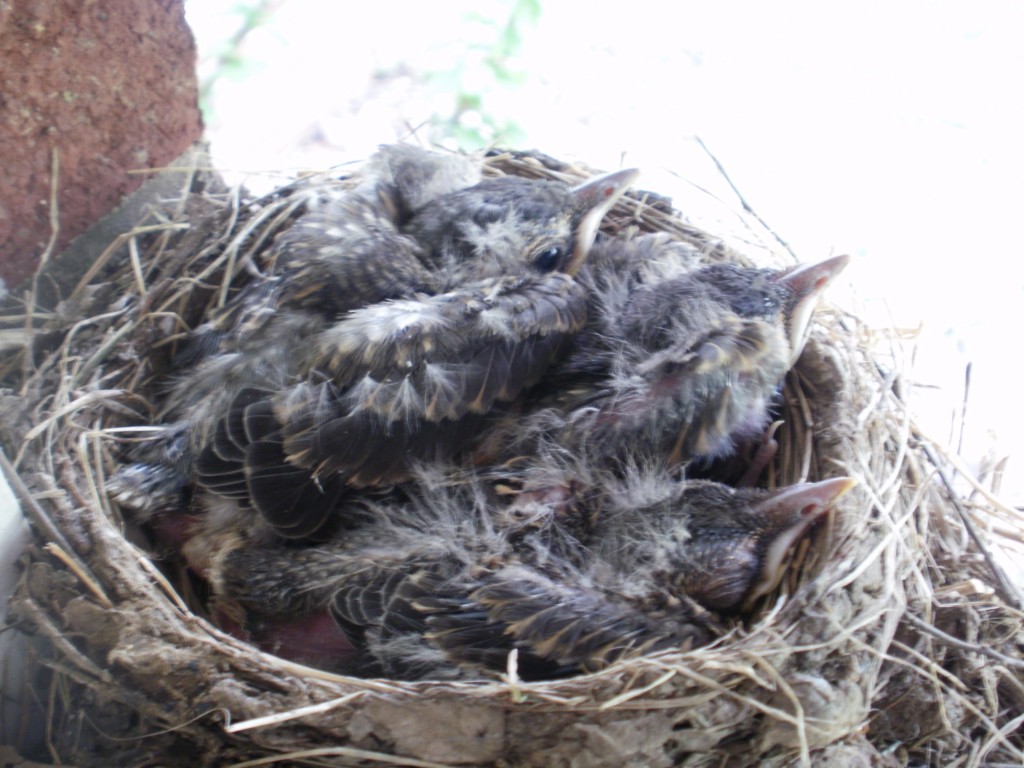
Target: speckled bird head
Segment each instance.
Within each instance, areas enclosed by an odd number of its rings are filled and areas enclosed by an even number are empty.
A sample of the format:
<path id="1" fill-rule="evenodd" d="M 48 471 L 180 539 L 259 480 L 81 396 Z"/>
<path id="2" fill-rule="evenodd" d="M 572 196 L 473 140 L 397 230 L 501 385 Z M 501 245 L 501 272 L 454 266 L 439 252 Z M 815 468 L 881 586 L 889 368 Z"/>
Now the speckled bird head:
<path id="1" fill-rule="evenodd" d="M 639 173 L 630 169 L 599 176 L 575 187 L 559 182 L 510 177 L 488 179 L 474 186 L 437 198 L 415 213 L 404 229 L 428 251 L 428 257 L 438 268 L 448 271 L 451 284 L 502 275 L 544 274 L 557 271 L 574 274 L 584 261 L 603 217 Z"/>
<path id="2" fill-rule="evenodd" d="M 686 481 L 681 483 L 654 480 L 633 509 L 609 510 L 603 539 L 598 546 L 603 556 L 619 564 L 620 571 L 631 573 L 638 583 L 631 588 L 640 593 L 651 584 L 665 584 L 671 593 L 687 597 L 712 610 L 730 612 L 743 609 L 778 585 L 784 571 L 784 559 L 791 548 L 856 482 L 842 477 L 813 483 L 800 484 L 779 489 L 735 488 L 711 481 Z"/>

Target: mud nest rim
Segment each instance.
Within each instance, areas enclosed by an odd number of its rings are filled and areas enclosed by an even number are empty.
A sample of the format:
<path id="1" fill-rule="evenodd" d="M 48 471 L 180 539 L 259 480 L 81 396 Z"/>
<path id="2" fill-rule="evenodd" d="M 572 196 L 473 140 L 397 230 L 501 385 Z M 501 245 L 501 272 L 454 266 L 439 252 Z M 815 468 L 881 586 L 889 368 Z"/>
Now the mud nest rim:
<path id="1" fill-rule="evenodd" d="M 554 682 L 522 683 L 513 676 L 482 682 L 397 682 L 344 677 L 302 667 L 260 652 L 195 616 L 146 553 L 124 537 L 125 523 L 105 496 L 105 479 L 114 464 L 113 441 L 126 435 L 110 426 L 137 419 L 147 410 L 139 345 L 156 337 L 172 338 L 188 325 L 181 320 L 220 300 L 318 184 L 351 184 L 332 175 L 297 182 L 255 202 L 234 191 L 195 192 L 197 175 L 191 171 L 184 196 L 116 240 L 51 316 L 9 315 L 7 324 L 32 329 L 29 354 L 6 355 L 6 373 L 21 389 L 5 398 L 5 470 L 37 532 L 14 604 L 20 620 L 47 641 L 44 662 L 63 684 L 51 689 L 49 713 L 56 734 L 69 727 L 75 712 L 87 712 L 96 731 L 131 739 L 129 743 L 90 737 L 101 761 L 130 754 L 138 765 L 197 748 L 209 763 L 248 765 L 297 758 L 405 765 L 501 764 L 544 765 L 573 754 L 585 764 L 783 764 L 858 757 L 875 764 L 1024 761 L 1024 738 L 1013 732 L 1024 720 L 1020 598 L 989 557 L 978 528 L 1021 530 L 1021 517 L 978 484 L 970 498 L 943 481 L 956 459 L 918 431 L 903 402 L 906 389 L 892 337 L 871 332 L 848 312 L 820 310 L 806 352 L 785 381 L 781 447 L 767 482 L 779 485 L 841 473 L 858 479 L 859 487 L 796 553 L 786 581 L 753 620 L 707 648 L 623 660 L 602 671 Z M 602 228 L 611 235 L 632 227 L 669 235 L 697 246 L 708 260 L 752 261 L 722 238 L 691 225 L 657 194 L 632 193 L 618 202 Z M 485 159 L 485 172 L 576 181 L 590 172 L 536 153 L 494 153 Z M 98 714 L 103 701 L 138 716 L 127 733 Z M 781 258 L 765 250 L 756 260 L 778 264 Z M 899 721 L 906 710 L 920 715 L 909 727 Z M 53 754 L 67 754 L 70 742 L 58 739 Z"/>

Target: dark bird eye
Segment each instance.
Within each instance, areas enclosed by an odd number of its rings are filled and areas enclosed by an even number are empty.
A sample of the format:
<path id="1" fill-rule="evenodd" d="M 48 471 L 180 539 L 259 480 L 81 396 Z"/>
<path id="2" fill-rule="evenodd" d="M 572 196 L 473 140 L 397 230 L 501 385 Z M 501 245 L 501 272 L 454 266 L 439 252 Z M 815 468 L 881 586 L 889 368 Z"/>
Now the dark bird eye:
<path id="1" fill-rule="evenodd" d="M 549 272 L 555 269 L 561 262 L 564 251 L 561 247 L 554 246 L 539 253 L 534 260 L 534 266 L 539 270 L 543 272 Z"/>

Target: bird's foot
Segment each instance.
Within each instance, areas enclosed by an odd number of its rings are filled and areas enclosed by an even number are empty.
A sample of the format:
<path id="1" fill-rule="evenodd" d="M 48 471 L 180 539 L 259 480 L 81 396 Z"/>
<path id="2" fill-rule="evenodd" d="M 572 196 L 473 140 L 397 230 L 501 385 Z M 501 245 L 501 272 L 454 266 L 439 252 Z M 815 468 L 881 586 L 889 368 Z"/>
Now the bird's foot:
<path id="1" fill-rule="evenodd" d="M 124 507 L 143 514 L 148 517 L 162 510 L 182 508 L 184 480 L 176 469 L 170 466 L 144 463 L 134 463 L 122 467 L 107 481 L 106 486 L 109 497 L 114 501 Z"/>
<path id="2" fill-rule="evenodd" d="M 765 469 L 774 459 L 778 451 L 778 443 L 774 438 L 774 434 L 783 423 L 780 419 L 771 423 L 763 435 L 759 446 L 748 467 L 738 482 L 739 487 L 752 487 L 756 486 Z"/>

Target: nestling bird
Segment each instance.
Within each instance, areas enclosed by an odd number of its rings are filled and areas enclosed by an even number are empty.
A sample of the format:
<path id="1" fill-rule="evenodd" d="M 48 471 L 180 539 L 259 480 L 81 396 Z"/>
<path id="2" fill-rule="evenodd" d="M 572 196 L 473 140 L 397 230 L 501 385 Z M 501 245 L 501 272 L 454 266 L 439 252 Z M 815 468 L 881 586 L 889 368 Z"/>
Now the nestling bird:
<path id="1" fill-rule="evenodd" d="M 518 650 L 518 672 L 528 680 L 599 668 L 617 659 L 659 649 L 686 649 L 707 643 L 717 634 L 717 619 L 704 609 L 732 612 L 772 589 L 781 576 L 785 552 L 854 483 L 845 477 L 778 490 L 734 489 L 708 481 L 672 481 L 661 472 L 603 489 L 594 502 L 601 506 L 589 542 L 579 541 L 559 526 L 557 512 L 542 525 L 544 501 L 535 496 L 526 503 L 539 505 L 531 522 L 511 527 L 501 504 L 480 484 L 438 485 L 418 479 L 398 496 L 360 500 L 366 522 L 327 544 L 298 548 L 273 542 L 253 543 L 246 528 L 223 528 L 204 548 L 210 555 L 207 573 L 218 599 L 233 606 L 242 623 L 256 626 L 255 639 L 285 655 L 294 653 L 279 633 L 260 633 L 259 627 L 294 626 L 323 615 L 326 606 L 349 642 L 331 665 L 343 672 L 399 678 L 450 677 L 506 668 L 510 651 Z"/>
<path id="2" fill-rule="evenodd" d="M 424 190 L 445 173 L 436 169 L 416 176 L 418 165 L 404 157 L 388 164 L 392 180 L 376 180 L 347 204 L 348 218 L 329 224 L 320 215 L 282 242 L 285 270 L 269 290 L 260 289 L 257 310 L 242 307 L 234 326 L 241 333 L 214 336 L 214 354 L 206 354 L 176 388 L 182 403 L 174 450 L 178 487 L 194 479 L 201 488 L 254 506 L 283 537 L 304 538 L 323 530 L 347 489 L 393 482 L 406 476 L 411 460 L 441 458 L 462 447 L 494 404 L 512 399 L 535 384 L 585 322 L 585 293 L 572 277 L 585 259 L 601 219 L 637 174 L 631 170 L 607 174 L 570 189 L 566 184 L 509 177 L 492 179 L 438 195 Z M 153 461 L 124 470 L 116 497 L 139 507 L 137 474 L 154 482 Z"/>
<path id="3" fill-rule="evenodd" d="M 480 167 L 464 155 L 435 153 L 407 145 L 384 146 L 367 163 L 360 181 L 353 189 L 341 184 L 309 186 L 303 205 L 305 210 L 280 236 L 264 261 L 267 271 L 244 285 L 231 301 L 194 329 L 173 361 L 178 372 L 156 417 L 164 425 L 155 436 L 135 449 L 136 463 L 123 466 L 110 482 L 111 495 L 124 505 L 139 510 L 180 509 L 182 490 L 194 480 L 195 458 L 209 440 L 209 432 L 243 388 L 255 385 L 282 386 L 304 372 L 294 347 L 329 326 L 344 312 L 389 298 L 411 296 L 430 276 L 419 260 L 420 246 L 399 228 L 412 209 L 479 182 Z"/>
<path id="4" fill-rule="evenodd" d="M 746 487 L 736 488 L 705 480 L 674 482 L 647 479 L 650 488 L 630 489 L 629 485 L 606 505 L 590 546 L 599 561 L 611 562 L 620 571 L 651 569 L 643 577 L 652 585 L 666 582 L 707 609 L 728 614 L 748 609 L 756 599 L 774 590 L 784 574 L 784 559 L 791 548 L 856 482 L 846 476 L 770 490 Z"/>
<path id="5" fill-rule="evenodd" d="M 180 508 L 182 489 L 194 480 L 195 458 L 210 438 L 210 431 L 242 389 L 253 386 L 274 389 L 307 374 L 308 362 L 297 357 L 296 347 L 334 323 L 345 312 L 392 298 L 412 298 L 420 290 L 432 290 L 430 270 L 421 260 L 422 246 L 400 228 L 414 211 L 441 197 L 480 182 L 480 164 L 461 154 L 433 152 L 409 145 L 385 145 L 367 161 L 355 187 L 342 184 L 310 184 L 293 195 L 301 201 L 303 212 L 284 230 L 261 260 L 265 272 L 245 283 L 226 305 L 210 314 L 192 331 L 173 361 L 174 377 L 156 417 L 163 425 L 158 434 L 135 450 L 138 462 L 121 468 L 110 487 L 119 502 L 135 509 Z"/>
<path id="6" fill-rule="evenodd" d="M 810 319 L 821 293 L 849 261 L 845 256 L 783 271 L 748 268 L 729 263 L 697 266 L 694 250 L 659 234 L 599 241 L 578 280 L 588 289 L 590 312 L 586 328 L 578 335 L 564 361 L 553 367 L 522 409 L 488 435 L 483 453 L 490 456 L 533 454 L 546 441 L 601 462 L 622 462 L 642 457 L 655 458 L 672 467 L 698 457 L 713 458 L 730 453 L 737 442 L 761 433 L 767 421 L 769 406 L 785 374 L 799 356 L 806 341 Z"/>

